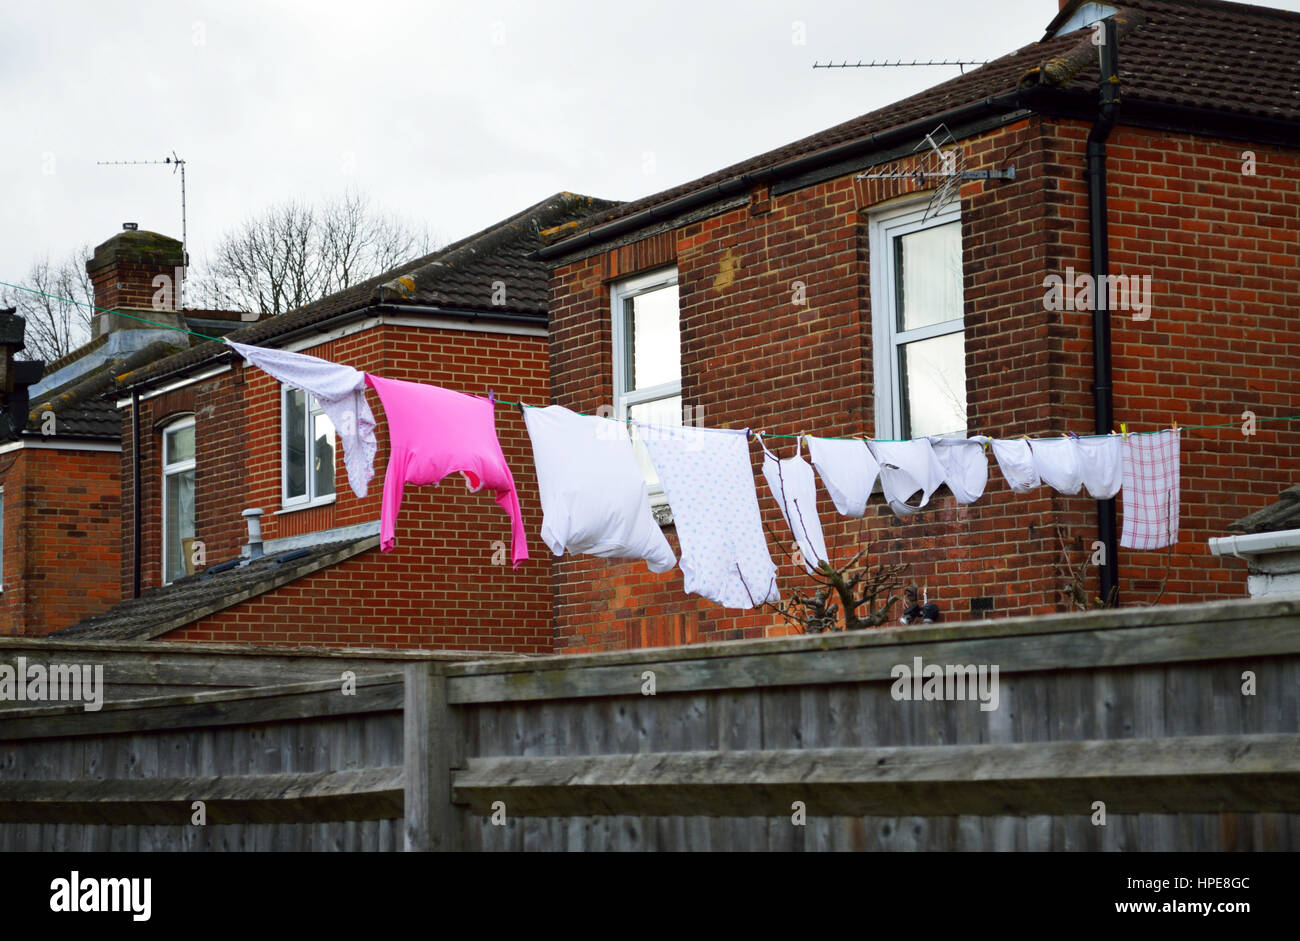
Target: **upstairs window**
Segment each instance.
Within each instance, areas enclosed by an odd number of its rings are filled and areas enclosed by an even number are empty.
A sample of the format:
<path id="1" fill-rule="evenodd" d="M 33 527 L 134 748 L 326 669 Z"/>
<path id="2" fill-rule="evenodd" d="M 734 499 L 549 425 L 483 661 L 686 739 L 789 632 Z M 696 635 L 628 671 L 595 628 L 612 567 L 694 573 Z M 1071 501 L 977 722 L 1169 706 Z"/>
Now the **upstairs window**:
<path id="1" fill-rule="evenodd" d="M 612 288 L 614 417 L 620 420 L 632 419 L 658 425 L 682 425 L 682 416 L 679 298 L 676 269 L 667 269 L 619 282 Z M 633 429 L 635 455 L 653 494 L 661 494 L 662 490 L 644 445 L 637 439 Z"/>
<path id="2" fill-rule="evenodd" d="M 165 428 L 162 435 L 163 477 L 162 505 L 163 509 L 162 532 L 163 583 L 167 584 L 188 574 L 193 574 L 193 545 L 195 534 L 195 422 L 193 416 L 178 421 Z"/>
<path id="3" fill-rule="evenodd" d="M 282 503 L 286 508 L 305 506 L 333 501 L 335 494 L 335 429 L 329 417 L 322 411 L 316 398 L 301 390 L 285 386 L 282 391 Z"/>
<path id="4" fill-rule="evenodd" d="M 932 435 L 967 434 L 963 275 L 960 220 L 957 207 L 925 221 L 923 204 L 880 213 L 870 221 L 870 242 L 874 353 L 874 392 L 876 404 L 876 438 L 908 439 Z"/>

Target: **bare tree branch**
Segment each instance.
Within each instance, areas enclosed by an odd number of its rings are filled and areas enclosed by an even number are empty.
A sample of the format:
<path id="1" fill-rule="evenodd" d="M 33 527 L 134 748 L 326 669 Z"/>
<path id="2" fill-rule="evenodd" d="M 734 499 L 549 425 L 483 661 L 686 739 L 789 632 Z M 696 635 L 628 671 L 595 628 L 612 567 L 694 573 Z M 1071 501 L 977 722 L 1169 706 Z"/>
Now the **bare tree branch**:
<path id="1" fill-rule="evenodd" d="M 84 266 L 91 253 L 89 246 L 83 246 L 55 264 L 46 256 L 33 263 L 23 283 L 30 290 L 0 289 L 0 306 L 15 308 L 26 321 L 25 348 L 21 355 L 25 358 L 50 362 L 67 354 L 89 340 L 93 318 L 93 288 Z"/>
<path id="2" fill-rule="evenodd" d="M 279 204 L 247 220 L 222 238 L 209 260 L 196 271 L 190 296 L 196 305 L 273 315 L 286 313 L 432 252 L 433 240 L 428 229 L 376 212 L 369 198 L 351 189 L 341 196 L 315 207 L 295 200 Z"/>

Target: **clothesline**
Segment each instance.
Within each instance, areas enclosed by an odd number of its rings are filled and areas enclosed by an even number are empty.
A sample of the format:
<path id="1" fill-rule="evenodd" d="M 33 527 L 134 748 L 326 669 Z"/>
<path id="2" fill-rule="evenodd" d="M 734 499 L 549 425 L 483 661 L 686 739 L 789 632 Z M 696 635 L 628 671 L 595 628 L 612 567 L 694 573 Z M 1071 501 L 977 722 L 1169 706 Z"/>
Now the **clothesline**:
<path id="1" fill-rule="evenodd" d="M 1067 496 L 1086 491 L 1093 500 L 1109 500 L 1124 491 L 1122 548 L 1148 549 L 1176 543 L 1179 495 L 1179 431 L 1171 430 L 1153 436 L 1040 439 L 920 438 L 905 442 L 808 438 L 810 466 L 798 448 L 794 457 L 778 459 L 757 434 L 764 451 L 764 475 L 806 563 L 827 559 L 818 516 L 814 467 L 840 516 L 862 518 L 877 489 L 899 519 L 923 511 L 938 488 L 946 485 L 960 506 L 978 502 L 988 485 L 988 444 L 1011 492 L 1024 494 L 1046 485 Z M 405 485 L 434 484 L 459 471 L 471 491 L 488 490 L 511 519 L 512 560 L 516 566 L 529 557 L 518 492 L 498 438 L 493 390 L 487 399 L 427 384 L 385 378 L 305 354 L 246 345 L 227 339 L 232 349 L 277 380 L 316 397 L 341 437 L 350 484 L 358 497 L 365 496 L 377 449 L 374 420 L 363 392 L 367 384 L 379 394 L 387 416 L 390 448 L 381 506 L 380 550 L 392 550 Z M 749 430 L 676 426 L 665 436 L 649 423 L 635 423 L 671 507 L 680 544 L 684 589 L 730 608 L 779 601 L 775 568 L 763 529 L 747 441 Z M 562 406 L 528 407 L 518 404 L 531 441 L 543 516 L 541 535 L 556 556 L 571 553 L 644 560 L 651 571 L 665 571 L 676 562 L 650 506 L 646 482 L 625 429 L 609 435 L 599 416 L 579 415 Z"/>
<path id="2" fill-rule="evenodd" d="M 1172 429 L 1167 427 L 1151 431 L 1122 431 L 1125 436 L 1160 434 L 1169 430 L 1200 430 L 1222 428 L 1240 428 L 1241 421 L 1214 424 L 1198 425 L 1186 425 L 1178 424 Z M 791 434 L 761 431 L 756 433 L 765 438 L 799 439 L 813 436 L 807 433 Z M 1300 414 L 1288 416 L 1256 417 L 1256 422 L 1292 420 L 1300 420 Z M 634 419 L 617 419 L 606 416 L 574 412 L 585 417 L 594 417 L 623 424 L 634 424 Z M 496 403 L 532 409 L 545 407 L 529 405 L 497 398 Z M 822 436 L 825 440 L 865 440 L 862 435 L 840 437 Z M 900 443 L 911 439 L 894 439 L 872 438 L 873 441 L 885 443 Z M 1104 438 L 1110 435 L 1074 435 L 1079 438 Z M 1017 436 L 1017 439 L 1040 440 L 1031 436 Z M 1061 434 L 1042 436 L 1042 438 L 1060 438 Z M 701 428 L 701 430 L 735 430 L 733 429 L 713 429 Z M 1120 423 L 1122 427 L 1128 423 Z"/>
<path id="3" fill-rule="evenodd" d="M 120 311 L 104 309 L 97 306 L 0 280 L 0 285 L 40 296 L 73 304 L 80 307 L 87 307 L 96 312 L 113 314 L 161 328 L 172 330 L 207 340 L 225 343 L 224 338 L 211 336 L 174 325 L 155 321 Z M 1201 430 L 1240 427 L 1240 421 L 1215 424 L 1197 425 L 1181 425 L 1177 427 L 1187 430 Z M 1300 420 L 1300 415 L 1270 417 L 1256 417 L 1257 422 Z M 762 437 L 796 439 L 807 435 L 769 432 L 763 431 Z M 588 413 L 575 413 L 590 417 L 594 417 L 629 425 L 633 419 L 617 419 L 599 415 L 592 416 Z M 494 399 L 500 404 L 526 408 L 538 407 L 501 399 Z M 1125 431 L 1125 435 L 1144 435 L 1159 434 L 1167 428 L 1149 432 Z M 860 436 L 830 437 L 826 440 L 858 440 Z M 895 443 L 905 439 L 873 439 L 882 442 Z M 1106 437 L 1103 435 L 1082 435 L 1078 437 Z"/>
<path id="4" fill-rule="evenodd" d="M 73 304 L 80 307 L 86 307 L 94 311 L 102 313 L 113 314 L 161 328 L 172 330 L 201 338 L 220 342 L 221 338 L 210 336 L 170 324 L 150 320 L 120 311 L 100 308 L 93 304 L 82 302 L 3 281 L 0 281 L 0 285 L 51 299 Z"/>

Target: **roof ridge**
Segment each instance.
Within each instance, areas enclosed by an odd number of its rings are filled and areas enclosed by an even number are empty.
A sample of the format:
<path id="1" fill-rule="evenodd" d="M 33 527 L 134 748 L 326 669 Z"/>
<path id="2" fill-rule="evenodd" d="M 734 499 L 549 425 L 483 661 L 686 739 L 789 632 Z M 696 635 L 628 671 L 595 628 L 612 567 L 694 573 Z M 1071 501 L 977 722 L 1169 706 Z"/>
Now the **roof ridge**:
<path id="1" fill-rule="evenodd" d="M 402 303 L 405 284 L 392 284 L 399 278 L 410 274 L 410 296 L 436 293 L 423 290 L 418 275 L 422 271 L 451 272 L 473 260 L 526 237 L 537 237 L 541 227 L 554 221 L 602 211 L 618 204 L 613 201 L 561 190 L 473 234 L 313 302 L 278 315 L 262 318 L 226 335 L 226 339 L 256 345 L 273 345 L 286 335 L 307 326 L 386 302 Z M 165 375 L 186 372 L 231 350 L 220 340 L 204 340 L 182 352 L 158 361 L 137 375 L 119 374 L 119 390 Z M 545 306 L 536 296 L 545 294 L 544 277 L 537 275 L 536 265 L 522 260 L 512 263 L 520 276 L 542 281 L 533 291 L 534 304 Z M 387 299 L 383 293 L 391 288 L 393 292 Z"/>
<path id="2" fill-rule="evenodd" d="M 999 56 L 983 66 L 791 142 L 756 153 L 699 176 L 637 198 L 615 210 L 594 214 L 548 238 L 543 258 L 563 258 L 570 245 L 577 254 L 603 241 L 606 232 L 630 239 L 641 214 L 682 202 L 692 207 L 719 204 L 709 192 L 738 192 L 749 178 L 787 181 L 794 185 L 815 175 L 811 163 L 824 156 L 828 166 L 847 164 L 861 155 L 852 148 L 892 134 L 891 147 L 918 125 L 935 123 L 942 116 L 986 105 L 990 114 L 1008 114 L 1000 106 L 1019 92 L 1044 97 L 1020 99 L 1016 109 L 1076 115 L 1086 112 L 1095 100 L 1096 54 L 1091 28 L 1045 37 Z M 1202 132 L 1207 113 L 1218 117 L 1220 129 L 1241 117 L 1271 141 L 1284 136 L 1273 124 L 1297 120 L 1300 110 L 1295 81 L 1299 30 L 1274 28 L 1293 25 L 1300 14 L 1216 0 L 1110 0 L 1111 14 L 1130 48 L 1121 51 L 1120 65 L 1125 85 L 1124 123 L 1145 113 L 1168 108 L 1186 134 Z M 1276 81 L 1257 96 L 1239 90 L 1253 87 L 1249 66 L 1254 54 L 1271 65 Z M 1202 67 L 1208 62 L 1212 67 L 1201 82 L 1187 80 L 1186 69 Z M 1189 47 L 1194 61 L 1183 61 Z"/>
<path id="3" fill-rule="evenodd" d="M 624 213 L 618 210 L 674 194 L 684 194 L 706 189 L 714 183 L 741 176 L 757 160 L 772 157 L 772 167 L 796 156 L 808 156 L 837 146 L 844 141 L 822 142 L 818 139 L 830 138 L 857 125 L 864 125 L 863 129 L 846 140 L 864 139 L 891 127 L 871 129 L 865 126 L 873 117 L 902 108 L 912 102 L 929 97 L 941 97 L 952 89 L 974 84 L 978 78 L 988 76 L 995 67 L 1044 45 L 1061 42 L 1061 37 L 1028 42 L 980 66 L 864 113 L 859 114 L 775 148 L 737 160 L 719 169 L 671 187 L 628 201 L 622 201 L 610 209 L 581 219 L 578 227 L 555 235 L 550 244 L 560 245 L 573 236 L 635 211 Z M 969 97 L 974 102 L 985 96 L 979 94 Z M 923 118 L 907 119 L 904 124 Z M 780 157 L 776 156 L 788 151 L 792 152 Z"/>
<path id="4" fill-rule="evenodd" d="M 610 202 L 589 196 L 560 191 L 530 206 L 513 216 L 455 243 L 428 260 L 421 268 L 431 265 L 454 267 L 471 261 L 532 235 L 540 238 L 541 229 L 558 215 L 566 215 L 574 209 L 584 205 L 590 206 L 600 202 Z M 414 280 L 400 276 L 381 283 L 374 295 L 375 301 L 383 303 L 385 290 L 390 290 L 403 297 L 409 297 L 414 291 Z"/>
<path id="5" fill-rule="evenodd" d="M 1027 71 L 1016 84 L 1020 90 L 1035 84 L 1051 85 L 1059 88 L 1064 87 L 1078 74 L 1096 61 L 1098 47 L 1093 41 L 1093 34 L 1084 29 L 1077 31 L 1083 34 L 1065 54 L 1054 57 Z M 1117 41 L 1127 38 L 1147 24 L 1145 13 L 1136 8 L 1125 7 L 1099 21 L 1112 19 L 1116 22 Z"/>
<path id="6" fill-rule="evenodd" d="M 179 351 L 174 347 L 162 340 L 156 340 L 121 360 L 110 359 L 100 366 L 89 376 L 81 378 L 50 393 L 29 408 L 28 423 L 39 422 L 41 411 L 50 410 L 57 414 L 65 407 L 95 398 L 115 388 L 122 369 L 133 370 L 162 358 L 166 350 Z"/>
<path id="7" fill-rule="evenodd" d="M 104 333 L 87 341 L 76 348 L 45 364 L 45 374 L 48 375 L 74 362 L 104 345 L 108 342 L 109 334 Z"/>

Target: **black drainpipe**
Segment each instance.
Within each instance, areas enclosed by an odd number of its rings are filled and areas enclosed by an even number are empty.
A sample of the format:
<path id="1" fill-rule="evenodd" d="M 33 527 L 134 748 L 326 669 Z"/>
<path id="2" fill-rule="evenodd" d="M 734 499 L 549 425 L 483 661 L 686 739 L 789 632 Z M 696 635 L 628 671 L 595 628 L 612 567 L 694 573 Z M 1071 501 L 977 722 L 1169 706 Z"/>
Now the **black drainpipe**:
<path id="1" fill-rule="evenodd" d="M 1112 17 L 1102 21 L 1104 41 L 1099 47 L 1100 61 L 1100 80 L 1097 118 L 1087 138 L 1085 178 L 1088 188 L 1091 267 L 1094 289 L 1093 323 L 1095 430 L 1097 434 L 1109 434 L 1114 428 L 1110 318 L 1108 307 L 1107 275 L 1109 270 L 1106 184 L 1107 180 L 1105 143 L 1117 121 L 1120 104 L 1116 26 Z M 1099 539 L 1104 547 L 1104 563 L 1100 569 L 1101 598 L 1112 605 L 1118 603 L 1118 554 L 1115 500 L 1098 501 Z"/>
<path id="2" fill-rule="evenodd" d="M 133 457 L 133 598 L 139 598 L 141 591 L 141 558 L 142 536 L 141 505 L 140 493 L 141 485 L 141 475 L 139 391 L 132 390 Z"/>

